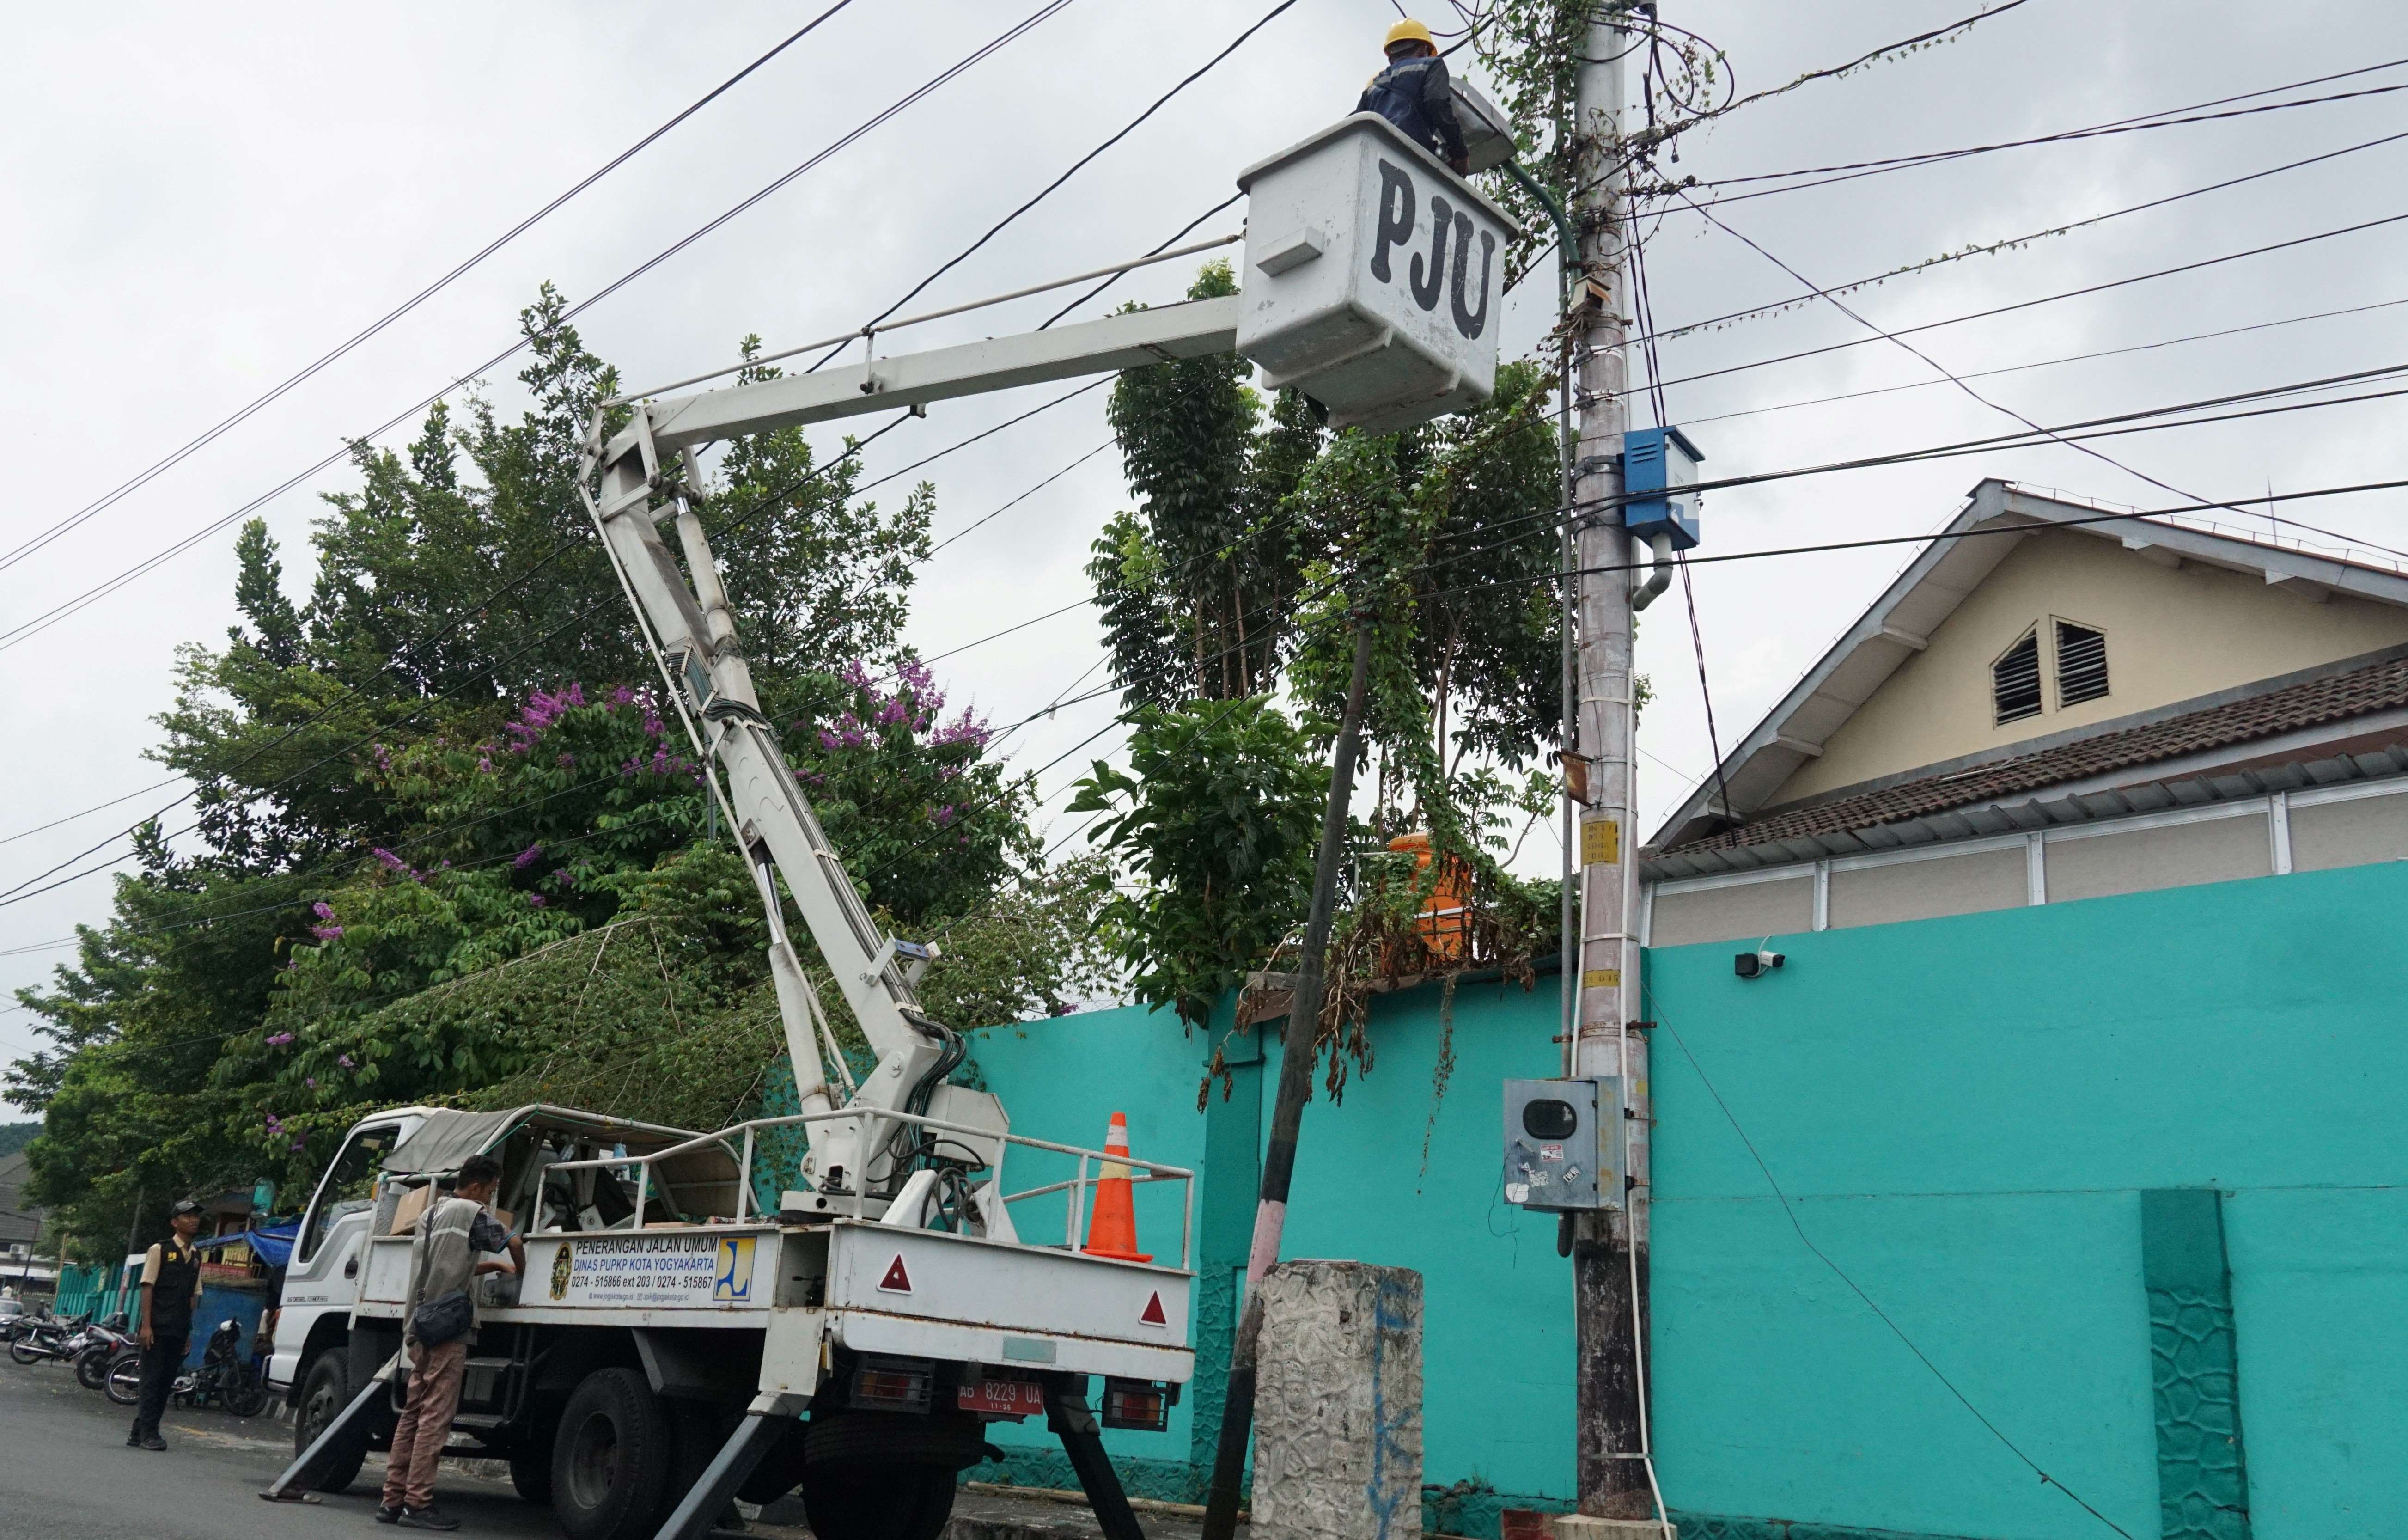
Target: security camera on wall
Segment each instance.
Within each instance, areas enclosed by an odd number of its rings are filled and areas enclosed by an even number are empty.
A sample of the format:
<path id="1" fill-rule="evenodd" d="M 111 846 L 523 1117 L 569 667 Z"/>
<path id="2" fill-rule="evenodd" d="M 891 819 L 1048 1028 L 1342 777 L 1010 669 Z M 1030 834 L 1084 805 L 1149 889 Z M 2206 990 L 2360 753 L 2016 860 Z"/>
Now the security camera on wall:
<path id="1" fill-rule="evenodd" d="M 1735 974 L 1742 979 L 1754 979 L 1770 971 L 1782 968 L 1786 960 L 1784 955 L 1768 950 L 1741 952 L 1735 956 Z"/>

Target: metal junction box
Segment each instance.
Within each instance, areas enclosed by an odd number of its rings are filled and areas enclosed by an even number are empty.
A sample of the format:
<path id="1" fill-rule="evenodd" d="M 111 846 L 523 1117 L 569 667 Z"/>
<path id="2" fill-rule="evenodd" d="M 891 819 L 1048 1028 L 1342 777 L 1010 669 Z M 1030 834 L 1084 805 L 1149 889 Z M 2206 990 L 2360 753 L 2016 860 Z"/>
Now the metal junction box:
<path id="1" fill-rule="evenodd" d="M 1507 1202 L 1534 1210 L 1618 1210 L 1625 1207 L 1623 1102 L 1618 1076 L 1574 1079 L 1508 1080 L 1504 1084 L 1503 1194 Z"/>
<path id="2" fill-rule="evenodd" d="M 1625 494 L 1631 499 L 1623 509 L 1624 525 L 1631 536 L 1644 540 L 1669 534 L 1673 550 L 1694 549 L 1698 540 L 1697 468 L 1704 457 L 1676 426 L 1628 430 L 1624 437 Z"/>
<path id="3" fill-rule="evenodd" d="M 1376 115 L 1359 112 L 1241 173 L 1238 182 L 1250 198 L 1236 349 L 1264 369 L 1268 387 L 1294 386 L 1329 409 L 1332 425 L 1386 433 L 1483 403 L 1494 388 L 1506 248 L 1520 229 L 1504 211 Z"/>

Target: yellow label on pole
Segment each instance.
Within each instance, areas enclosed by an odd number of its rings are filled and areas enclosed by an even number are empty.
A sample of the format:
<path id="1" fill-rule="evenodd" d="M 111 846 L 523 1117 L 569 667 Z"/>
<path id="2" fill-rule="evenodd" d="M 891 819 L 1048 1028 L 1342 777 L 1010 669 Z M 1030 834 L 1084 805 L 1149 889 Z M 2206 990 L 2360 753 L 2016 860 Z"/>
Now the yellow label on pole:
<path id="1" fill-rule="evenodd" d="M 1581 856 L 1583 865 L 1617 864 L 1619 860 L 1619 825 L 1617 820 L 1601 818 L 1585 821 L 1582 826 Z"/>
<path id="2" fill-rule="evenodd" d="M 1597 969 L 1584 971 L 1581 978 L 1581 986 L 1584 988 L 1619 988 L 1621 982 L 1621 974 L 1619 969 Z"/>

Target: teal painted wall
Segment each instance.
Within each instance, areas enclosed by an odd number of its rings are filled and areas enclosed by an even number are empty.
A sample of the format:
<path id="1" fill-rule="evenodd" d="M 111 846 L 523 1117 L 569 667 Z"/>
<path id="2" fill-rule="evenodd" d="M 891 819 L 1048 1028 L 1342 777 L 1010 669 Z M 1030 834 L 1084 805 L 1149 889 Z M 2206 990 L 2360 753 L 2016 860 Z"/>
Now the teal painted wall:
<path id="1" fill-rule="evenodd" d="M 1776 940 L 1789 965 L 1754 984 L 1732 977 L 1728 945 L 1661 950 L 1648 958 L 1656 1117 L 1655 1270 L 1656 1427 L 1666 1492 L 1680 1508 L 2004 1540 L 2105 1533 L 2005 1450 L 1804 1246 L 1699 1075 L 1710 1078 L 1793 1201 L 1803 1228 L 2037 1463 L 2137 1536 L 2160 1533 L 2138 1195 L 2149 1187 L 2225 1189 L 2254 1533 L 2263 1540 L 2392 1535 L 2408 1524 L 2408 1490 L 2390 1454 L 2407 1443 L 2408 1140 L 2398 1088 L 2408 1082 L 2408 1042 L 2396 1007 L 2408 866 L 2383 865 Z"/>
<path id="2" fill-rule="evenodd" d="M 2071 1540 L 2110 1533 L 2008 1452 L 1804 1243 L 1707 1087 L 1708 1076 L 1793 1202 L 1799 1226 L 2037 1464 L 2135 1537 L 2160 1535 L 2160 1443 L 2141 1216 L 2143 1190 L 2204 1187 L 2222 1190 L 2252 1533 L 2259 1540 L 2370 1540 L 2408 1530 L 2408 1030 L 2398 1018 L 2408 863 L 2275 878 L 1776 940 L 1789 965 L 1755 984 L 1733 978 L 1727 944 L 1655 951 L 1647 970 L 1656 1036 L 1655 1419 L 1665 1493 L 1694 1533 L 1740 1540 L 1867 1534 Z M 1549 1220 L 1498 1202 L 1498 1081 L 1555 1071 L 1553 980 L 1532 992 L 1493 984 L 1462 987 L 1452 1003 L 1452 1081 L 1434 1094 L 1447 1016 L 1436 987 L 1380 1000 L 1370 1028 L 1375 1067 L 1308 1108 L 1285 1252 L 1415 1267 L 1426 1284 L 1426 1470 L 1431 1520 L 1453 1533 L 1494 1535 L 1498 1504 L 1562 1506 L 1570 1494 L 1570 1281 Z M 1199 1201 L 1198 1345 L 1225 1354 L 1279 1044 L 1196 1110 L 1209 1035 L 1133 1009 L 977 1032 L 977 1067 L 1028 1135 L 1097 1144 L 1112 1109 L 1128 1113 L 1138 1154 L 1207 1168 Z M 1168 1434 L 1111 1434 L 1140 1491 L 1191 1500 L 1199 1491 L 1215 1375 L 1204 1368 Z M 1013 1460 L 974 1475 L 1071 1485 L 1040 1425 L 997 1428 Z M 1168 1253 L 1179 1231 L 1174 1194 L 1140 1190 L 1141 1240 Z M 1059 1234 L 1059 1207 L 1018 1217 L 1026 1233 Z M 1013 1188 L 1061 1175 L 1014 1157 Z"/>

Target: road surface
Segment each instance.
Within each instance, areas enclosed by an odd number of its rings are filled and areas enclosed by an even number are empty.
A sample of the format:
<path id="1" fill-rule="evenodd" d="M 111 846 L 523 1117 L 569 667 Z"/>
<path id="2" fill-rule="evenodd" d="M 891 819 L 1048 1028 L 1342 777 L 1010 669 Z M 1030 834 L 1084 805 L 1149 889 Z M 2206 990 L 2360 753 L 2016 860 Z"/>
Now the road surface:
<path id="1" fill-rule="evenodd" d="M 382 1457 L 373 1455 L 350 1491 L 313 1504 L 268 1504 L 256 1495 L 292 1458 L 292 1429 L 269 1413 L 239 1420 L 220 1411 L 171 1409 L 161 1429 L 169 1447 L 164 1455 L 123 1446 L 132 1413 L 79 1386 L 70 1366 L 47 1362 L 25 1367 L 0 1358 L 0 1540 L 358 1540 L 392 1533 L 372 1525 Z M 463 1519 L 462 1536 L 558 1536 L 548 1510 L 520 1501 L 506 1482 L 478 1477 L 447 1465 L 438 1481 L 438 1501 Z"/>

